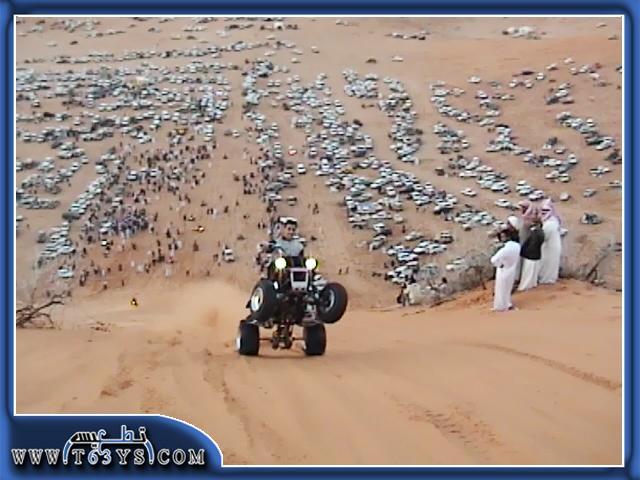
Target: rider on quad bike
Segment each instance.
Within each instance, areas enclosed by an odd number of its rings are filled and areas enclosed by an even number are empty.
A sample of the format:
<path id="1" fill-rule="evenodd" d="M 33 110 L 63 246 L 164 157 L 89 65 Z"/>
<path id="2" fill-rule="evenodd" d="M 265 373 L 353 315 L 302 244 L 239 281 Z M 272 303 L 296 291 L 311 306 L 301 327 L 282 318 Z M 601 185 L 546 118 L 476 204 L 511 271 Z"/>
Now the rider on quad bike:
<path id="1" fill-rule="evenodd" d="M 275 247 L 281 249 L 285 256 L 292 257 L 304 257 L 304 245 L 298 240 L 293 238 L 297 230 L 297 222 L 292 218 L 287 218 L 283 224 L 280 237 L 275 242 Z"/>
<path id="2" fill-rule="evenodd" d="M 236 346 L 239 353 L 245 355 L 257 355 L 259 348 L 259 328 L 275 328 L 271 341 L 272 347 L 289 349 L 295 340 L 304 340 L 304 352 L 309 355 L 322 355 L 326 347 L 326 335 L 324 325 L 337 322 L 343 316 L 348 302 L 346 290 L 339 283 L 328 283 L 322 288 L 317 287 L 315 280 L 316 276 L 317 262 L 314 257 L 305 257 L 303 243 L 295 238 L 297 223 L 294 218 L 281 219 L 281 237 L 269 244 L 267 251 L 270 255 L 263 277 L 256 285 L 246 306 L 251 312 L 240 324 Z M 303 327 L 303 337 L 295 337 L 293 331 L 295 326 Z"/>

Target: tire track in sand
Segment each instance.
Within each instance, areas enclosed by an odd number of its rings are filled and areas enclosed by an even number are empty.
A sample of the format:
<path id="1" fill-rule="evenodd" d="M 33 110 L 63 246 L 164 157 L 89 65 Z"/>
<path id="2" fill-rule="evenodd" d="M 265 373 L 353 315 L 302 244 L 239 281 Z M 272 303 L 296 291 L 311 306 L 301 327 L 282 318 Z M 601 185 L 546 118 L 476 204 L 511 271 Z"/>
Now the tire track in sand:
<path id="1" fill-rule="evenodd" d="M 613 380 L 588 372 L 581 370 L 576 367 L 563 363 L 559 361 L 500 345 L 487 343 L 468 343 L 467 345 L 474 347 L 488 349 L 531 360 L 567 374 L 573 377 L 606 389 L 610 391 L 615 391 L 621 388 L 621 382 Z"/>
<path id="2" fill-rule="evenodd" d="M 226 361 L 219 355 L 215 355 L 206 347 L 204 351 L 205 361 L 205 367 L 203 373 L 203 380 L 215 390 L 221 392 L 223 401 L 229 414 L 235 416 L 240 422 L 246 435 L 250 445 L 254 446 L 254 439 L 248 427 L 248 419 L 244 412 L 242 407 L 237 404 L 237 400 L 230 390 L 225 378 Z"/>
<path id="3" fill-rule="evenodd" d="M 229 415 L 235 417 L 240 424 L 248 445 L 253 452 L 253 457 L 268 455 L 277 463 L 288 463 L 296 458 L 290 454 L 291 447 L 284 436 L 270 426 L 261 417 L 262 411 L 257 412 L 247 401 L 243 399 L 242 392 L 235 392 L 233 384 L 229 384 L 228 378 L 250 385 L 255 379 L 260 377 L 259 372 L 255 372 L 255 359 L 239 358 L 235 353 L 233 344 L 221 332 L 225 331 L 221 326 L 226 324 L 229 313 L 219 307 L 207 309 L 202 316 L 200 324 L 209 335 L 207 344 L 214 345 L 210 348 L 206 344 L 202 350 L 201 358 L 203 363 L 202 376 L 203 380 L 212 390 L 221 394 L 222 400 Z M 249 453 L 245 452 L 243 456 L 232 461 L 239 463 L 247 463 L 244 458 Z M 255 388 L 260 389 L 259 382 L 256 382 Z"/>
<path id="4" fill-rule="evenodd" d="M 104 384 L 102 389 L 100 392 L 100 397 L 117 397 L 121 391 L 125 390 L 131 387 L 134 383 L 133 381 L 132 370 L 127 361 L 128 357 L 127 353 L 123 352 L 118 357 L 117 371 L 114 375 L 110 376 Z"/>
<path id="5" fill-rule="evenodd" d="M 225 377 L 225 373 L 228 363 L 226 359 L 226 355 L 218 353 L 214 354 L 209 348 L 205 347 L 202 353 L 204 365 L 202 375 L 203 381 L 211 387 L 214 391 L 221 392 L 223 402 L 229 414 L 237 418 L 246 436 L 248 443 L 251 447 L 255 447 L 255 442 L 254 437 L 249 427 L 249 419 L 241 405 L 237 404 L 237 398 L 232 394 Z M 220 313 L 217 309 L 213 309 L 205 314 L 203 323 L 207 329 L 217 332 L 220 321 Z M 218 335 L 213 334 L 213 337 L 219 340 Z"/>
<path id="6" fill-rule="evenodd" d="M 397 400 L 396 402 L 408 416 L 409 421 L 429 423 L 447 440 L 453 444 L 457 445 L 479 460 L 489 462 L 505 453 L 514 454 L 500 438 L 490 425 L 475 417 L 471 413 L 453 405 L 443 411 L 439 411 L 419 405 L 403 403 Z"/>
<path id="7" fill-rule="evenodd" d="M 237 418 L 246 436 L 248 444 L 253 449 L 264 449 L 277 462 L 287 461 L 286 453 L 289 449 L 285 439 L 275 430 L 259 417 L 250 415 L 251 409 L 244 405 L 239 396 L 234 394 L 226 379 L 226 374 L 229 364 L 224 355 L 215 355 L 205 348 L 206 365 L 203 374 L 204 381 L 222 393 L 223 400 L 229 414 Z"/>

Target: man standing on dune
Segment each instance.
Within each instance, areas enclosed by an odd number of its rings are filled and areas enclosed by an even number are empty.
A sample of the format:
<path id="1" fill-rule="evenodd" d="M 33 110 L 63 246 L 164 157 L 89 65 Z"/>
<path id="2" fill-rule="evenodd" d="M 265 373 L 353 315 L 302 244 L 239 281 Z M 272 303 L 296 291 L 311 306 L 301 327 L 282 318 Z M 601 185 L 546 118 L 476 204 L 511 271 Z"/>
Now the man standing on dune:
<path id="1" fill-rule="evenodd" d="M 541 261 L 541 249 L 545 238 L 541 223 L 538 219 L 531 225 L 526 241 L 522 243 L 521 251 L 522 263 L 522 273 L 518 290 L 523 291 L 536 287 L 538 284 L 538 279 Z"/>
<path id="2" fill-rule="evenodd" d="M 515 240 L 521 244 L 523 243 L 523 238 L 521 234 L 521 228 L 523 223 L 523 219 L 512 215 L 507 218 L 505 229 L 508 230 Z M 522 263 L 519 259 L 515 268 L 515 274 L 514 279 L 515 282 L 519 281 L 521 274 Z"/>
<path id="3" fill-rule="evenodd" d="M 561 219 L 555 208 L 554 204 L 549 198 L 542 202 L 541 211 L 542 227 L 544 234 L 544 242 L 541 248 L 541 261 L 539 271 L 539 284 L 552 284 L 558 281 L 559 275 L 560 264 L 562 249 L 562 242 L 560 230 L 561 226 Z"/>
<path id="4" fill-rule="evenodd" d="M 514 309 L 511 299 L 511 294 L 515 279 L 517 266 L 520 258 L 520 247 L 517 234 L 514 229 L 506 229 L 501 232 L 500 236 L 505 242 L 503 246 L 491 259 L 491 264 L 496 267 L 493 309 L 495 311 L 504 311 Z"/>

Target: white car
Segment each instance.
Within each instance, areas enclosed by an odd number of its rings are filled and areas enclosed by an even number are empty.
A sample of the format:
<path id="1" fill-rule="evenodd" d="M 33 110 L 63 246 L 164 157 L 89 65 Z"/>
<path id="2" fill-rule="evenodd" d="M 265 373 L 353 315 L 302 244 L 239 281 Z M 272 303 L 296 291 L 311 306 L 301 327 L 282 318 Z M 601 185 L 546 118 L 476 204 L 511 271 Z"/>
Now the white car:
<path id="1" fill-rule="evenodd" d="M 605 140 L 603 141 L 595 147 L 597 149 L 595 150 L 601 151 L 610 148 L 614 145 L 614 143 L 608 140 Z"/>
<path id="2" fill-rule="evenodd" d="M 302 164 L 298 164 L 296 168 L 298 174 L 302 175 L 307 173 L 306 167 Z"/>
<path id="3" fill-rule="evenodd" d="M 74 273 L 72 269 L 69 267 L 62 266 L 58 269 L 57 274 L 59 278 L 61 278 L 65 279 L 69 279 L 74 277 Z"/>
<path id="4" fill-rule="evenodd" d="M 559 196 L 560 201 L 567 201 L 571 199 L 571 194 L 570 194 L 567 192 L 563 192 L 562 194 L 561 192 L 560 198 Z"/>
<path id="5" fill-rule="evenodd" d="M 222 255 L 222 259 L 226 262 L 228 263 L 235 262 L 235 255 L 232 249 L 228 248 L 227 248 L 223 250 Z"/>
<path id="6" fill-rule="evenodd" d="M 70 255 L 74 253 L 75 251 L 75 247 L 71 245 L 67 245 L 63 246 L 59 249 L 59 253 L 63 255 Z"/>
<path id="7" fill-rule="evenodd" d="M 412 231 L 403 238 L 407 241 L 412 241 L 420 239 L 424 237 L 424 235 L 420 232 Z"/>

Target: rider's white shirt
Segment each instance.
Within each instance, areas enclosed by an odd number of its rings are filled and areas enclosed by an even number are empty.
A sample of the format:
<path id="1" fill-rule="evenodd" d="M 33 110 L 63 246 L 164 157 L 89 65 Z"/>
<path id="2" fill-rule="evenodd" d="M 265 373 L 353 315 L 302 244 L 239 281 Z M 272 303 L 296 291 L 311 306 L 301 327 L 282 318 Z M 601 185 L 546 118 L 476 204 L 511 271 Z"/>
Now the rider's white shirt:
<path id="1" fill-rule="evenodd" d="M 282 248 L 286 256 L 296 257 L 300 255 L 304 249 L 304 245 L 299 241 L 294 239 L 290 240 L 286 240 L 281 238 L 276 241 L 276 246 Z"/>

